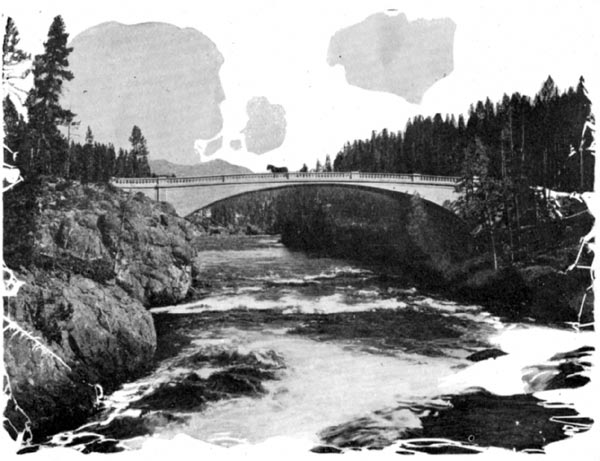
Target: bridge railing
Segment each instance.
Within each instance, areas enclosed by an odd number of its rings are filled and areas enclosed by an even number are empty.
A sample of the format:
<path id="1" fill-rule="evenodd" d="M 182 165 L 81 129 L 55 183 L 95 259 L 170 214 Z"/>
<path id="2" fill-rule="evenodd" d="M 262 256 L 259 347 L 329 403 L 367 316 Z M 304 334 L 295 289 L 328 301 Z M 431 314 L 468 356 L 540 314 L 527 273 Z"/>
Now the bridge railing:
<path id="1" fill-rule="evenodd" d="M 397 182 L 428 183 L 454 185 L 461 179 L 457 177 L 411 174 L 374 173 L 356 172 L 290 172 L 288 173 L 270 173 L 202 176 L 198 177 L 165 177 L 143 178 L 112 178 L 110 183 L 123 188 L 152 188 L 169 186 L 201 184 L 215 184 L 246 182 L 301 181 L 357 181 Z"/>

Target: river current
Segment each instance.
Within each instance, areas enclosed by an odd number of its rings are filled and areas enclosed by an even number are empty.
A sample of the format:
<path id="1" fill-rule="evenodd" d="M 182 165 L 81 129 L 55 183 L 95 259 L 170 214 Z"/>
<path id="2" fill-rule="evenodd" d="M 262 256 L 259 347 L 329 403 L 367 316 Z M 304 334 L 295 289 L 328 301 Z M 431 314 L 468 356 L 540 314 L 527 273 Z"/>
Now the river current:
<path id="1" fill-rule="evenodd" d="M 473 453 L 491 449 L 544 452 L 549 444 L 579 437 L 593 424 L 584 406 L 591 393 L 586 385 L 593 356 L 590 333 L 576 333 L 568 329 L 505 323 L 478 306 L 461 304 L 409 287 L 381 270 L 338 259 L 313 256 L 285 249 L 274 236 L 212 238 L 200 255 L 200 299 L 191 303 L 152 309 L 158 334 L 157 362 L 150 374 L 103 398 L 100 414 L 80 429 L 55 435 L 46 446 L 70 446 L 82 451 L 144 450 L 151 440 L 171 440 L 182 435 L 231 450 L 241 446 L 259 445 L 275 438 L 302 441 L 302 449 L 330 453 L 364 450 L 392 450 L 398 453 Z"/>

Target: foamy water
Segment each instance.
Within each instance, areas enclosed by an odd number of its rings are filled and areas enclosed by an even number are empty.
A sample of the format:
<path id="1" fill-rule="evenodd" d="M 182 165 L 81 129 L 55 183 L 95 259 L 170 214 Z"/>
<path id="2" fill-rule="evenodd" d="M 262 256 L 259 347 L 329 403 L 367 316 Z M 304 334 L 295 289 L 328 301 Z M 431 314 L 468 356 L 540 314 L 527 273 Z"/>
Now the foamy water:
<path id="1" fill-rule="evenodd" d="M 380 282 L 372 271 L 338 260 L 308 257 L 300 253 L 292 253 L 266 239 L 267 248 L 229 251 L 210 251 L 200 255 L 205 279 L 214 283 L 209 295 L 196 302 L 155 309 L 151 312 L 200 321 L 182 324 L 190 341 L 188 346 L 159 363 L 150 375 L 128 384 L 104 399 L 106 410 L 99 420 L 104 424 L 124 416 L 139 418 L 143 412 L 132 408 L 132 403 L 152 393 L 160 386 L 192 373 L 205 380 L 220 368 L 210 364 L 182 365 L 182 360 L 198 351 L 221 349 L 268 358 L 272 350 L 284 360 L 285 367 L 276 371 L 277 379 L 264 381 L 265 394 L 257 397 L 237 397 L 209 403 L 204 410 L 196 412 L 170 412 L 187 419 L 158 426 L 152 435 L 143 435 L 120 441 L 121 446 L 148 454 L 164 453 L 168 446 L 192 449 L 212 458 L 223 456 L 261 456 L 273 449 L 297 450 L 304 454 L 319 443 L 323 431 L 328 428 L 363 419 L 391 441 L 404 430 L 420 427 L 419 411 L 410 409 L 430 405 L 448 405 L 439 397 L 446 394 L 459 394 L 469 388 L 480 387 L 498 395 L 532 393 L 550 405 L 571 406 L 584 416 L 589 416 L 590 385 L 575 389 L 538 392 L 531 384 L 553 378 L 549 360 L 554 354 L 593 344 L 592 334 L 544 327 L 505 324 L 480 308 L 422 294 L 411 287 L 398 287 Z M 324 339 L 291 333 L 290 329 L 300 325 L 311 315 L 407 310 L 431 311 L 441 319 L 463 318 L 469 326 L 458 341 L 435 344 L 439 352 L 427 355 L 398 346 L 381 348 L 362 338 L 359 329 L 354 337 Z M 483 344 L 503 350 L 507 355 L 476 363 L 463 359 Z M 261 325 L 251 321 L 253 311 L 279 314 L 277 322 Z M 394 454 L 396 449 L 411 451 L 409 442 L 393 442 L 376 455 Z M 73 432 L 56 435 L 53 442 L 65 446 L 73 439 Z M 558 421 L 578 439 L 581 428 L 574 419 L 573 424 Z M 224 317 L 225 324 L 212 320 L 215 313 L 231 312 L 233 317 Z M 427 443 L 453 445 L 454 441 L 444 439 Z M 476 448 L 493 452 L 504 452 L 500 449 Z M 560 452 L 558 441 L 550 451 Z M 293 318 L 292 324 L 285 324 L 287 318 Z"/>
<path id="2" fill-rule="evenodd" d="M 220 402 L 212 405 L 205 413 L 194 415 L 188 424 L 162 432 L 160 436 L 172 436 L 181 432 L 215 443 L 258 443 L 275 436 L 299 437 L 318 443 L 317 431 L 331 425 L 338 424 L 371 411 L 394 405 L 400 399 L 420 400 L 436 393 L 438 386 L 438 377 L 449 374 L 458 361 L 427 358 L 416 355 L 401 354 L 392 356 L 376 355 L 333 344 L 278 334 L 253 333 L 231 329 L 222 331 L 224 335 L 236 337 L 247 350 L 275 350 L 285 358 L 287 366 L 280 380 L 267 382 L 268 394 L 262 398 L 242 398 Z M 418 418 L 407 416 L 406 424 L 418 425 Z"/>
<path id="3" fill-rule="evenodd" d="M 249 293 L 243 293 L 235 296 L 227 295 L 206 297 L 201 301 L 174 306 L 152 309 L 152 313 L 187 314 L 191 314 L 209 311 L 225 311 L 235 309 L 243 309 L 262 310 L 267 309 L 280 311 L 284 313 L 302 313 L 306 314 L 317 313 L 327 314 L 345 312 L 357 312 L 378 309 L 396 309 L 406 307 L 407 303 L 393 299 L 374 300 L 374 296 L 360 296 L 360 293 L 351 299 L 341 293 L 315 298 L 307 298 L 297 293 L 284 294 L 276 299 L 262 299 Z M 255 292 L 262 292 L 260 288 L 249 290 Z"/>

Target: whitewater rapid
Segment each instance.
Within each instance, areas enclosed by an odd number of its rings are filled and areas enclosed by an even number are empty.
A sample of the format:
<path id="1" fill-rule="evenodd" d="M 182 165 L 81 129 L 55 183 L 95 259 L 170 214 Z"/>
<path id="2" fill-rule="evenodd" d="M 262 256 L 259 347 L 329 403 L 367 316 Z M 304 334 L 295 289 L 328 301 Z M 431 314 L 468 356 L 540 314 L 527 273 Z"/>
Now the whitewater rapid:
<path id="1" fill-rule="evenodd" d="M 160 332 L 162 323 L 167 334 L 185 337 L 188 343 L 172 352 L 165 352 L 150 374 L 126 385 L 103 399 L 104 411 L 86 427 L 56 435 L 40 453 L 48 454 L 72 443 L 77 450 L 86 445 L 73 442 L 96 427 L 107 427 L 123 417 L 131 421 L 153 414 L 161 416 L 150 432 L 113 440 L 120 447 L 138 454 L 177 453 L 190 449 L 214 458 L 243 455 L 258 458 L 277 448 L 312 457 L 311 448 L 338 440 L 345 442 L 377 440 L 377 449 L 371 456 L 417 451 L 423 442 L 431 449 L 465 446 L 453 439 L 403 440 L 403 434 L 423 427 L 423 416 L 447 409 L 450 402 L 442 396 L 457 395 L 476 388 L 498 396 L 529 395 L 541 400 L 551 414 L 553 408 L 574 409 L 581 417 L 564 416 L 556 421 L 573 438 L 550 443 L 545 451 L 559 454 L 565 445 L 577 451 L 589 437 L 587 418 L 594 414 L 589 404 L 595 400 L 589 385 L 573 389 L 544 390 L 544 386 L 558 373 L 552 358 L 558 354 L 594 345 L 594 333 L 532 325 L 506 323 L 475 305 L 465 305 L 383 280 L 371 269 L 334 259 L 313 257 L 289 251 L 272 239 L 261 239 L 244 248 L 212 250 L 200 253 L 202 275 L 209 286 L 201 300 L 152 310 Z M 271 377 L 261 382 L 259 395 L 233 394 L 229 397 L 209 402 L 198 411 L 165 408 L 136 407 L 136 402 L 143 401 L 173 383 L 185 383 L 190 376 L 200 383 L 230 366 L 210 358 L 225 353 L 230 357 L 245 357 Z M 406 328 L 407 341 L 391 342 L 368 322 L 395 318 L 400 315 L 399 328 Z M 466 359 L 474 351 L 496 347 L 506 355 L 474 363 Z M 460 335 L 440 338 L 435 323 L 454 325 Z M 589 377 L 596 366 L 595 353 L 586 358 L 590 366 L 580 374 Z M 473 451 L 504 452 L 506 448 L 469 446 Z M 347 325 L 348 331 L 328 322 L 330 318 Z"/>

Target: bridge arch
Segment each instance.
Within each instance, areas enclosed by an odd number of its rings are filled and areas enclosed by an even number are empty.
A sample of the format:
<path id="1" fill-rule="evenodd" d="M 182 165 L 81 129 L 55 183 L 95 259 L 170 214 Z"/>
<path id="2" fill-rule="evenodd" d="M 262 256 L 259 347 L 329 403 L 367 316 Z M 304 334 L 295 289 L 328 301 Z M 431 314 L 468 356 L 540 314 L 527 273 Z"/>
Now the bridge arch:
<path id="1" fill-rule="evenodd" d="M 283 243 L 291 249 L 324 251 L 332 256 L 363 259 L 408 267 L 413 263 L 422 263 L 424 257 L 437 260 L 436 264 L 445 267 L 451 261 L 459 261 L 472 249 L 472 242 L 468 227 L 462 219 L 450 210 L 427 200 L 415 200 L 413 195 L 358 185 L 323 184 L 297 186 L 284 186 L 239 194 L 212 204 L 212 214 L 190 219 L 208 229 L 224 228 L 241 230 L 247 228 L 262 232 L 279 234 Z"/>
<path id="2" fill-rule="evenodd" d="M 113 178 L 112 185 L 132 192 L 141 192 L 154 199 L 171 203 L 180 216 L 185 216 L 223 200 L 251 192 L 276 189 L 293 186 L 310 185 L 341 185 L 373 190 L 412 195 L 417 193 L 426 201 L 441 206 L 447 201 L 457 200 L 458 194 L 454 189 L 459 178 L 413 174 L 409 175 L 353 172 L 326 172 L 324 173 L 291 173 L 209 176 L 193 178 Z"/>
<path id="3" fill-rule="evenodd" d="M 373 187 L 369 185 L 355 184 L 348 184 L 321 182 L 317 184 L 313 183 L 301 184 L 287 184 L 275 185 L 255 190 L 240 192 L 212 202 L 197 208 L 190 212 L 186 216 L 192 215 L 202 210 L 207 209 L 225 203 L 230 200 L 254 194 L 259 194 L 262 192 L 274 191 L 298 188 L 306 189 L 324 187 L 330 188 L 347 189 L 374 193 L 393 198 L 409 198 L 415 195 L 409 193 Z M 449 214 L 453 219 L 460 220 L 458 216 L 444 204 L 439 204 L 421 197 L 428 207 L 435 209 L 439 212 Z"/>

